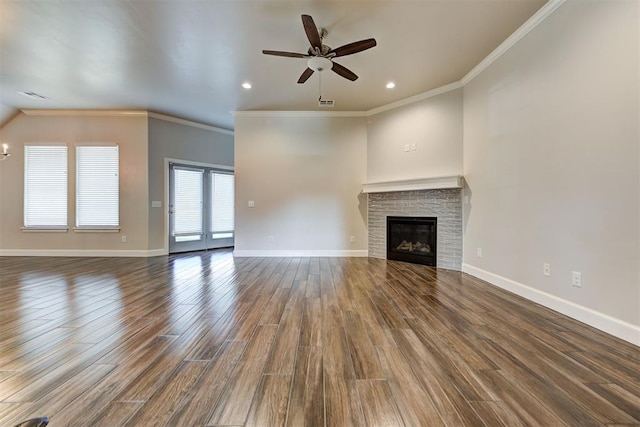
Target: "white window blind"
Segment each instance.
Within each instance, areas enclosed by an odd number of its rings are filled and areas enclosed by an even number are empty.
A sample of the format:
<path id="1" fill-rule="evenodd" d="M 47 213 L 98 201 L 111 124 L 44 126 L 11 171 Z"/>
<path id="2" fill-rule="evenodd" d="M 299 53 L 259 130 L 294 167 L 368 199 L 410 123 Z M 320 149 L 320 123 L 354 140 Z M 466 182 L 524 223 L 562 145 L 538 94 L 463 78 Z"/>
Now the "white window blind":
<path id="1" fill-rule="evenodd" d="M 24 227 L 62 228 L 67 227 L 67 146 L 45 146 L 25 145 L 24 206 Z"/>
<path id="2" fill-rule="evenodd" d="M 195 170 L 176 168 L 174 170 L 174 236 L 195 235 L 201 235 L 203 232 L 203 210 L 202 206 L 203 194 L 203 170 Z"/>
<path id="3" fill-rule="evenodd" d="M 233 232 L 234 228 L 234 175 L 221 173 L 211 172 L 211 199 L 212 203 L 211 216 L 211 233 Z"/>
<path id="4" fill-rule="evenodd" d="M 76 226 L 80 228 L 119 228 L 119 150 L 117 145 L 109 146 L 76 146 Z"/>

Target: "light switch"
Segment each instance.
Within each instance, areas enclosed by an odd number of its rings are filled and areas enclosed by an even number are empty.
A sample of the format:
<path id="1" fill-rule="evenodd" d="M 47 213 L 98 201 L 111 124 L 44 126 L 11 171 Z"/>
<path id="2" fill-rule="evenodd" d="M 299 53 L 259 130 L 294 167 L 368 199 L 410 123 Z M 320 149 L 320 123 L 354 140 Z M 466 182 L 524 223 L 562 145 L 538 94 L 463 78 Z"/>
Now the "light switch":
<path id="1" fill-rule="evenodd" d="M 152 201 L 151 206 L 153 208 L 161 208 L 162 206 L 162 201 Z"/>
<path id="2" fill-rule="evenodd" d="M 249 200 L 251 201 L 248 201 L 248 207 L 251 208 L 255 207 L 255 202 L 253 200 Z"/>

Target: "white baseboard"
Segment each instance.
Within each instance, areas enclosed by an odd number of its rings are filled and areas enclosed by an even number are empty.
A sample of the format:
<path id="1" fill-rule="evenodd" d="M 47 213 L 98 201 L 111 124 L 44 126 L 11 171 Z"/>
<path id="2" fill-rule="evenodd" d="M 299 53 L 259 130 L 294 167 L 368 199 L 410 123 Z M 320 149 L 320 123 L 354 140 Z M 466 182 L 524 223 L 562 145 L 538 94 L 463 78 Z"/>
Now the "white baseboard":
<path id="1" fill-rule="evenodd" d="M 102 257 L 150 257 L 168 255 L 167 249 L 141 250 L 43 250 L 21 249 L 4 249 L 0 251 L 0 256 L 15 257 Z"/>
<path id="2" fill-rule="evenodd" d="M 632 324 L 574 303 L 509 279 L 468 264 L 463 264 L 463 272 L 478 278 L 491 284 L 514 293 L 525 298 L 605 332 L 636 345 L 640 346 L 640 326 Z"/>
<path id="3" fill-rule="evenodd" d="M 368 250 L 234 250 L 233 255 L 236 257 L 368 257 Z"/>

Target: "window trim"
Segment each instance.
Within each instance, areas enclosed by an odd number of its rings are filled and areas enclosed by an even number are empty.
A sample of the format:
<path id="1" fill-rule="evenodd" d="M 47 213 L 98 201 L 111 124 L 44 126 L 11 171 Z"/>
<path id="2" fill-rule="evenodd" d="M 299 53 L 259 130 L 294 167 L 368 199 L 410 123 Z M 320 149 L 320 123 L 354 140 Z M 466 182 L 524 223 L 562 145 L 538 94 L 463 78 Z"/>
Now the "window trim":
<path id="1" fill-rule="evenodd" d="M 103 227 L 89 226 L 87 227 L 74 227 L 72 230 L 77 233 L 89 233 L 93 232 L 100 233 L 117 233 L 121 231 L 121 227 Z"/>
<path id="2" fill-rule="evenodd" d="M 23 226 L 19 228 L 22 232 L 33 233 L 65 233 L 70 229 L 66 226 L 55 227 L 49 226 L 33 227 L 27 227 Z"/>

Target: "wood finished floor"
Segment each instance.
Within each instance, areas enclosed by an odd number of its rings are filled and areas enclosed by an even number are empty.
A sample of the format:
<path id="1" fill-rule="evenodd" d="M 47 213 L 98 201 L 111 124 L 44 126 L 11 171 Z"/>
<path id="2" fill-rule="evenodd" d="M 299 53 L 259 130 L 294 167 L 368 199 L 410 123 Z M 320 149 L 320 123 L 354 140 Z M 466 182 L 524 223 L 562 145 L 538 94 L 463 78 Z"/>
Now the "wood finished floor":
<path id="1" fill-rule="evenodd" d="M 9 426 L 37 414 L 50 416 L 50 426 L 279 426 L 561 426 L 640 425 L 639 348 L 461 273 L 396 262 L 363 258 L 234 258 L 227 250 L 144 259 L 62 258 L 0 258 L 0 426 Z"/>

